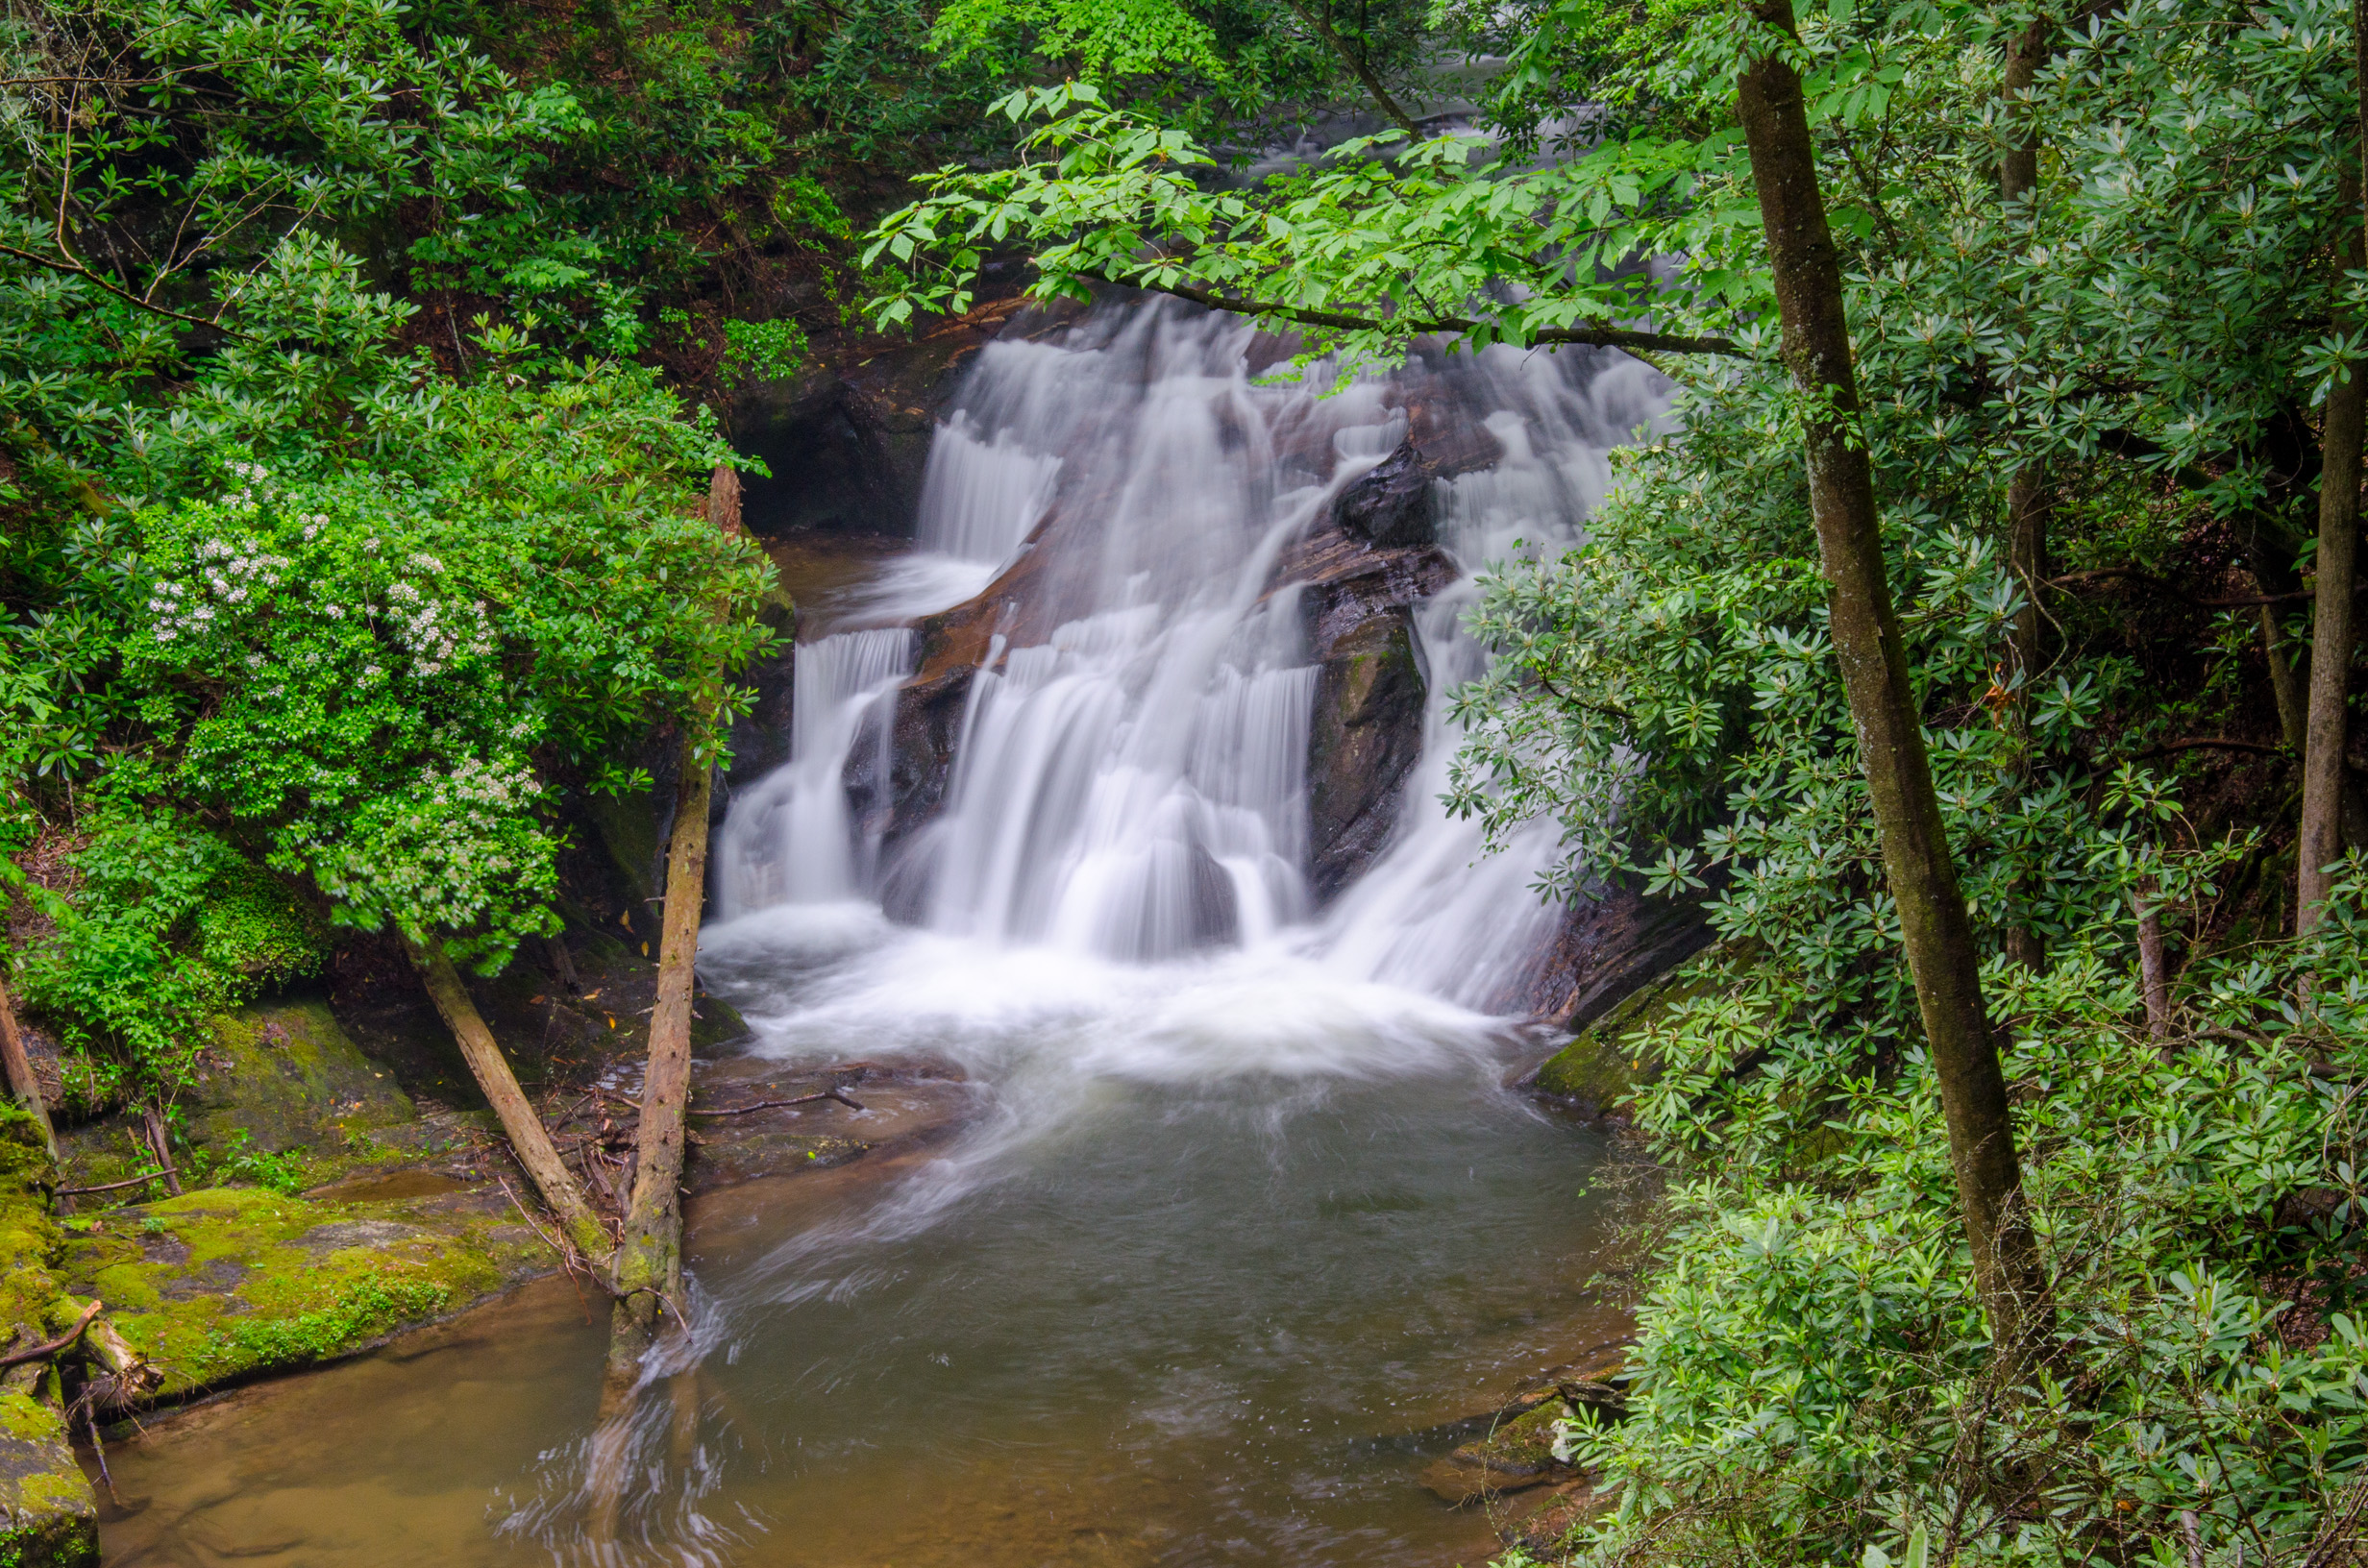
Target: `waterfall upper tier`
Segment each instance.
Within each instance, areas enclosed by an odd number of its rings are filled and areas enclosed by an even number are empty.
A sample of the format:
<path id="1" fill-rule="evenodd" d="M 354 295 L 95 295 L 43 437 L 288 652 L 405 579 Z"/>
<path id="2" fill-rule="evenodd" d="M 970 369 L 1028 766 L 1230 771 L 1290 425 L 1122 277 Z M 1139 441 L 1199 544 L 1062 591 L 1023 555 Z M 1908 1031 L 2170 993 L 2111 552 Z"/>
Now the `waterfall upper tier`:
<path id="1" fill-rule="evenodd" d="M 1565 914 L 1532 891 L 1556 853 L 1556 828 L 1541 823 L 1493 851 L 1438 803 L 1456 741 L 1444 700 L 1484 657 L 1459 629 L 1477 570 L 1515 551 L 1567 549 L 1609 481 L 1609 452 L 1662 414 L 1665 388 L 1648 368 L 1608 353 L 1432 355 L 1337 389 L 1325 366 L 1292 377 L 1281 345 L 1235 318 L 1150 301 L 1104 306 L 1066 326 L 1007 333 L 970 356 L 927 454 L 911 552 L 830 607 L 847 629 L 799 647 L 792 761 L 732 804 L 717 860 L 719 905 L 728 917 L 782 902 L 877 901 L 894 919 L 957 937 L 1142 963 L 1275 943 L 1327 965 L 1491 1011 L 1536 1011 Z"/>

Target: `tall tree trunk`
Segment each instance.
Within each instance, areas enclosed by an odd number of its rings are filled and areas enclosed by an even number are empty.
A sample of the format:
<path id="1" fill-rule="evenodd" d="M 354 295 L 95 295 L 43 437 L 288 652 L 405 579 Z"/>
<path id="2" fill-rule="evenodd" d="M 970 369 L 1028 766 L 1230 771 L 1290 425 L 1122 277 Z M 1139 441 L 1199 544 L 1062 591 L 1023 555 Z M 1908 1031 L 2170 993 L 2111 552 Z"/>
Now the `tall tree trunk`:
<path id="1" fill-rule="evenodd" d="M 1803 402 L 1810 493 L 1836 648 L 1882 841 L 1887 879 L 1899 910 L 1906 952 L 1938 1087 L 1978 1287 L 2006 1379 L 2018 1382 L 2044 1316 L 2044 1274 L 2024 1205 L 2007 1090 L 1980 987 L 1971 926 L 1948 847 L 1886 570 L 1870 462 L 1862 439 L 1838 259 L 1821 198 L 1800 79 L 1783 56 L 1771 52 L 1739 76 L 1739 103 L 1772 262 L 1785 358 Z M 1789 0 L 1755 0 L 1756 17 L 1789 42 L 1796 37 Z"/>
<path id="2" fill-rule="evenodd" d="M 2009 570 L 2022 589 L 2025 603 L 2010 629 L 2010 656 L 2016 683 L 2012 699 L 2012 721 L 2019 743 L 2016 784 L 2027 788 L 2033 776 L 2030 714 L 2044 652 L 2042 604 L 2054 496 L 2043 458 L 2022 463 L 2009 485 Z M 2001 86 L 2010 139 L 2000 162 L 2000 191 L 2010 222 L 2035 215 L 2039 142 L 2025 104 L 2047 54 L 2053 22 L 2043 15 L 2035 17 L 2008 45 Z M 2009 958 L 2034 973 L 2045 968 L 2045 948 L 2026 907 L 2027 886 L 2021 887 L 2005 935 Z"/>
<path id="3" fill-rule="evenodd" d="M 2329 393 L 2323 421 L 2312 640 L 2298 862 L 2297 932 L 2307 933 L 2319 922 L 2332 882 L 2329 868 L 2343 855 L 2342 806 L 2345 787 L 2349 678 L 2355 642 L 2353 620 L 2364 416 L 2368 416 L 2368 362 L 2353 361 Z M 2345 271 L 2362 265 L 2361 182 L 2356 168 L 2342 183 L 2343 201 L 2351 221 L 2340 254 Z M 2355 44 L 2360 110 L 2368 115 L 2368 49 Z M 2356 138 L 2356 151 L 2368 150 L 2368 123 Z"/>
<path id="4" fill-rule="evenodd" d="M 406 951 L 497 1116 L 520 1163 L 561 1225 L 570 1242 L 597 1266 L 606 1262 L 613 1249 L 609 1236 L 592 1210 L 579 1183 L 565 1165 L 538 1114 L 528 1099 L 450 959 L 438 948 L 406 942 Z"/>
<path id="5" fill-rule="evenodd" d="M 680 1182 L 684 1164 L 695 962 L 703 904 L 713 770 L 713 702 L 702 699 L 683 732 L 665 883 L 656 998 L 652 1019 L 639 1128 L 635 1179 L 615 1264 L 610 1367 L 618 1372 L 647 1346 L 669 1308 L 679 1317 L 686 1308 L 681 1272 Z M 703 512 L 723 532 L 742 532 L 737 472 L 720 464 L 714 471 Z"/>
<path id="6" fill-rule="evenodd" d="M 55 1132 L 40 1092 L 5 984 L 0 984 L 0 1066 L 4 1066 L 8 1090 L 37 1123 L 49 1157 L 55 1162 L 58 1153 Z"/>

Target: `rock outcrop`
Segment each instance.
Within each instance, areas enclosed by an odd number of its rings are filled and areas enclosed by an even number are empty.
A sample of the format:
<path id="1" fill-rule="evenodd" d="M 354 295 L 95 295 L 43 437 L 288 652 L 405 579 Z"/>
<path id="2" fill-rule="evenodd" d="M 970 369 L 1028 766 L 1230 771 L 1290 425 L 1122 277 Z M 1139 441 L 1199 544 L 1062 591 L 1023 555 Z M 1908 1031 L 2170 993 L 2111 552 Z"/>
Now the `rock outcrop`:
<path id="1" fill-rule="evenodd" d="M 812 529 L 911 537 L 931 440 L 970 358 L 1022 318 L 1020 331 L 1051 331 L 1076 318 L 1077 307 L 1033 306 L 1015 291 L 898 342 L 857 335 L 838 354 L 824 350 L 820 368 L 797 380 L 761 386 L 742 400 L 734 418 L 736 447 L 765 461 L 772 474 L 744 479 L 743 519 L 751 532 L 765 538 Z"/>
<path id="2" fill-rule="evenodd" d="M 1438 472 L 1420 453 L 1410 436 L 1381 462 L 1342 490 L 1329 509 L 1331 524 L 1351 537 L 1384 548 L 1428 549 L 1437 543 Z"/>

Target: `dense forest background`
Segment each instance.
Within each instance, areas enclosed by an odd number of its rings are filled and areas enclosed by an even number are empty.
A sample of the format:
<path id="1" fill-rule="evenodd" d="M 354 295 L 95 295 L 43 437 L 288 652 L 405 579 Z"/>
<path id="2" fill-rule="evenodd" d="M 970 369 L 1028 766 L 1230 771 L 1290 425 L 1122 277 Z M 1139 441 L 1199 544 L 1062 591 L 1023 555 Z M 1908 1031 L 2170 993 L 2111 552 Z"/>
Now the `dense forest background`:
<path id="1" fill-rule="evenodd" d="M 1362 6 L 1119 0 L 567 7 L 189 1 L 10 5 L 0 233 L 0 856 L 17 909 L 7 981 L 64 1035 L 67 1114 L 170 1105 L 209 1012 L 320 966 L 341 932 L 395 931 L 415 951 L 489 970 L 552 928 L 559 799 L 646 787 L 630 743 L 655 729 L 723 725 L 747 700 L 728 675 L 767 646 L 761 553 L 698 515 L 738 394 L 797 373 L 821 341 L 968 307 L 982 264 L 1026 255 L 1045 293 L 1123 283 L 1262 315 L 1351 370 L 1428 341 L 1626 347 L 1672 379 L 1675 424 L 1624 455 L 1616 491 L 1570 555 L 1500 563 L 1474 625 L 1499 657 L 1468 693 L 1458 803 L 1501 827 L 1554 813 L 1570 848 L 1557 895 L 1619 878 L 1700 905 L 1720 940 L 1617 1034 L 1637 1126 L 1665 1178 L 1634 1259 L 1640 1335 L 1619 1425 L 1575 1424 L 1554 1442 L 1616 1483 L 1553 1550 L 1595 1561 L 2340 1563 L 2356 1560 L 2368 1488 L 2358 1088 L 2368 1067 L 2367 823 L 2349 722 L 2367 301 L 2358 19 L 2328 0 L 2148 0 L 2065 12 L 1995 4 Z M 1317 126 L 1369 134 L 1262 184 L 1241 174 L 1246 154 Z"/>

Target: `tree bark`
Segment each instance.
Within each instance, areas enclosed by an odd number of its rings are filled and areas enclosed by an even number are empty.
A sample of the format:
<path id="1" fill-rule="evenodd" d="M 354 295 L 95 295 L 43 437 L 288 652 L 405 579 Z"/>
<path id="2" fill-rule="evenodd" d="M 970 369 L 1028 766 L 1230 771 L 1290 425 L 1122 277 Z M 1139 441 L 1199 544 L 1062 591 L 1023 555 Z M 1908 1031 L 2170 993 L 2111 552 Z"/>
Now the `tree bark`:
<path id="1" fill-rule="evenodd" d="M 2342 798 L 2346 784 L 2347 708 L 2354 642 L 2353 619 L 2364 416 L 2368 416 L 2368 362 L 2351 361 L 2347 375 L 2330 389 L 2323 423 L 2313 622 L 2298 862 L 2297 932 L 2305 935 L 2318 924 L 2332 882 L 2329 868 L 2343 856 Z M 2355 209 L 2341 253 L 2346 270 L 2361 266 L 2363 221 Z M 2363 110 L 2368 110 L 2368 52 L 2356 48 Z M 2347 209 L 2357 208 L 2362 187 L 2356 172 L 2345 179 L 2343 192 Z M 2359 141 L 2368 149 L 2368 131 Z"/>
<path id="2" fill-rule="evenodd" d="M 2000 161 L 2001 198 L 2009 205 L 2031 197 L 2037 184 L 2038 141 L 2035 129 L 2017 106 L 2031 92 L 2038 67 L 2048 56 L 2049 37 L 2053 30 L 2049 17 L 2036 16 L 2008 44 L 2001 85 L 2001 98 L 2006 101 L 2010 139 Z"/>
<path id="3" fill-rule="evenodd" d="M 2171 1016 L 2167 966 L 2157 878 L 2150 875 L 2139 879 L 2133 891 L 2133 904 L 2136 919 L 2141 988 L 2150 1038 L 2159 1045 L 2167 1042 L 2171 1035 Z"/>
<path id="4" fill-rule="evenodd" d="M 561 1225 L 570 1242 L 597 1265 L 607 1262 L 612 1243 L 572 1173 L 566 1168 L 548 1131 L 523 1090 L 450 959 L 439 949 L 406 941 L 406 952 L 458 1045 L 478 1084 L 491 1105 L 520 1163 Z"/>
<path id="5" fill-rule="evenodd" d="M 2258 608 L 2265 655 L 2282 743 L 2299 757 L 2305 749 L 2307 735 L 2306 699 L 2304 684 L 2288 651 L 2288 645 L 2273 606 L 2265 603 Z M 2263 586 L 2264 595 L 2272 591 Z"/>
<path id="6" fill-rule="evenodd" d="M 1781 55 L 1770 52 L 1739 78 L 1739 104 L 1770 251 L 1786 362 L 1803 403 L 1810 494 L 1836 649 L 1880 832 L 1887 882 L 1900 913 L 1904 943 L 1941 1100 L 1977 1286 L 2006 1382 L 2018 1384 L 2044 1318 L 2044 1275 L 2025 1208 L 2006 1085 L 1980 986 L 1971 926 L 1948 847 L 1886 570 L 1870 461 L 1864 446 L 1837 252 L 1818 187 L 1813 144 L 1799 76 Z M 1796 38 L 1789 0 L 1755 0 L 1756 18 L 1789 43 Z"/>
<path id="7" fill-rule="evenodd" d="M 638 1137 L 635 1178 L 615 1262 L 610 1364 L 612 1376 L 647 1347 L 668 1309 L 681 1319 L 687 1306 L 682 1283 L 680 1188 L 684 1164 L 695 964 L 703 902 L 713 776 L 713 701 L 702 699 L 685 728 L 678 760 L 677 796 L 668 851 L 656 994 L 652 1019 Z M 737 471 L 718 464 L 701 511 L 724 533 L 742 533 Z"/>
<path id="8" fill-rule="evenodd" d="M 58 1154 L 55 1132 L 40 1092 L 5 984 L 0 984 L 0 1066 L 4 1066 L 9 1092 L 27 1110 L 40 1129 L 47 1153 L 54 1163 Z"/>

